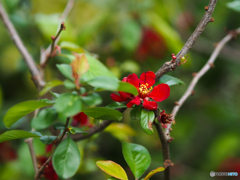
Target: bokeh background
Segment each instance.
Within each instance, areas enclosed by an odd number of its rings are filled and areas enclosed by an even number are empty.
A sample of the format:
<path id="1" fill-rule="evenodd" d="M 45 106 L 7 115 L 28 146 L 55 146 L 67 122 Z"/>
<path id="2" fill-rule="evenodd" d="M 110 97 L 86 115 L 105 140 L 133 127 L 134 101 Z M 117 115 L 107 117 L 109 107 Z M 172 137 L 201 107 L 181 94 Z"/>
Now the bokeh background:
<path id="1" fill-rule="evenodd" d="M 65 45 L 70 43 L 74 50 L 80 52 L 84 50 L 96 54 L 101 61 L 120 79 L 131 73 L 140 74 L 145 71 L 157 71 L 163 63 L 171 59 L 171 54 L 179 51 L 200 21 L 204 13 L 204 6 L 208 5 L 209 0 L 93 0 L 76 0 L 73 8 L 65 22 L 67 30 L 62 33 L 60 44 Z M 205 74 L 196 86 L 194 95 L 190 97 L 182 107 L 176 117 L 176 123 L 171 134 L 174 140 L 170 145 L 171 158 L 175 165 L 172 169 L 172 180 L 203 180 L 211 179 L 209 171 L 240 172 L 240 95 L 239 91 L 240 85 L 240 38 L 238 37 L 226 45 L 215 63 L 215 67 Z M 123 131 L 116 131 L 113 126 L 106 131 L 89 139 L 77 143 L 82 155 L 82 163 L 76 175 L 69 179 L 100 180 L 107 179 L 106 175 L 98 169 L 94 162 L 98 160 L 112 160 L 123 166 L 128 173 L 130 179 L 134 179 L 123 157 L 121 150 L 121 141 L 127 141 L 143 145 L 150 151 L 152 162 L 149 171 L 163 165 L 161 146 L 156 132 L 151 136 L 144 133 L 141 129 L 139 122 L 131 120 L 128 109 L 124 114 L 123 122 L 125 126 Z M 51 36 L 55 35 L 59 22 L 59 17 L 66 5 L 67 0 L 2 0 L 4 6 L 27 48 L 38 64 L 39 63 L 41 47 L 46 48 L 51 42 Z M 233 0 L 218 1 L 213 17 L 215 21 L 209 24 L 188 55 L 187 63 L 167 74 L 177 77 L 185 82 L 185 85 L 171 87 L 171 96 L 165 101 L 160 104 L 161 109 L 165 109 L 170 114 L 175 101 L 179 100 L 192 78 L 192 73 L 199 71 L 206 62 L 214 49 L 214 44 L 221 40 L 229 31 L 240 26 L 240 13 L 228 8 L 225 4 Z M 21 56 L 11 40 L 1 21 L 0 29 L 0 134 L 6 130 L 2 120 L 4 115 L 8 109 L 15 104 L 27 100 L 35 99 L 39 96 L 30 78 L 30 74 Z M 22 139 L 9 142 L 0 143 L 0 180 L 33 179 L 34 172 L 27 144 Z M 62 77 L 54 65 L 64 62 L 64 57 L 58 56 L 52 59 L 45 72 L 46 81 Z M 31 130 L 29 122 L 32 116 L 27 116 L 13 126 L 14 129 Z M 37 156 L 45 156 L 45 145 L 35 139 L 34 144 Z M 102 92 L 103 106 L 111 103 L 110 92 Z M 163 177 L 163 173 L 157 173 L 150 180 L 158 180 Z M 235 179 L 224 177 L 218 179 Z"/>

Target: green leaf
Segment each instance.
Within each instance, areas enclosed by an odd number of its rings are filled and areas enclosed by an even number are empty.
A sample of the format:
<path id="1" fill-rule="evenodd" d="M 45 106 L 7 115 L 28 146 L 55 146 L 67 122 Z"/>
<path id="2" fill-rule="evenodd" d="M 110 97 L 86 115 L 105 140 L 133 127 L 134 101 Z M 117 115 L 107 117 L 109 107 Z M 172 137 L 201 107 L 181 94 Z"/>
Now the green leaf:
<path id="1" fill-rule="evenodd" d="M 41 137 L 33 133 L 27 131 L 21 130 L 10 130 L 8 131 L 7 131 L 1 134 L 0 137 L 0 143 L 6 141 L 17 139 L 24 138 L 31 138 L 29 137 L 35 138 L 39 138 Z"/>
<path id="2" fill-rule="evenodd" d="M 234 0 L 236 1 L 229 2 L 226 4 L 228 8 L 229 8 L 235 11 L 240 12 L 240 1 L 238 0 Z"/>
<path id="3" fill-rule="evenodd" d="M 78 53 L 83 53 L 84 51 L 80 46 L 72 42 L 66 41 L 62 41 L 59 46 L 63 49 L 65 49 Z"/>
<path id="4" fill-rule="evenodd" d="M 53 91 L 49 91 L 52 95 L 54 98 L 58 98 L 60 95 L 60 94 L 52 92 Z"/>
<path id="5" fill-rule="evenodd" d="M 107 180 L 119 180 L 117 178 L 111 177 Z"/>
<path id="6" fill-rule="evenodd" d="M 149 153 L 147 149 L 144 147 L 140 145 L 131 143 L 123 142 L 122 145 L 122 150 L 125 161 L 126 161 L 134 175 L 136 179 L 140 178 L 141 176 L 147 169 L 150 165 L 151 161 L 151 158 Z"/>
<path id="7" fill-rule="evenodd" d="M 87 115 L 96 119 L 108 120 L 112 120 L 121 121 L 123 115 L 122 114 L 122 113 L 114 109 L 107 108 L 103 107 L 93 107 L 95 108 L 91 108 L 83 110 L 83 112 Z"/>
<path id="8" fill-rule="evenodd" d="M 50 90 L 55 87 L 63 84 L 63 82 L 59 80 L 53 80 L 49 82 L 48 82 L 40 92 L 39 95 L 41 96 L 45 94 Z"/>
<path id="9" fill-rule="evenodd" d="M 144 109 L 142 109 L 141 114 L 141 118 L 140 123 L 142 128 L 144 132 L 150 135 L 154 133 L 153 132 L 152 124 L 155 118 L 154 112 L 153 111 L 149 111 Z"/>
<path id="10" fill-rule="evenodd" d="M 76 87 L 76 85 L 71 81 L 67 79 L 63 82 L 63 85 L 68 89 L 75 89 Z"/>
<path id="11" fill-rule="evenodd" d="M 58 175 L 59 176 L 64 179 L 66 179 L 72 177 L 77 171 L 79 167 L 81 159 L 79 151 L 77 146 L 73 140 L 68 136 L 67 138 L 58 145 L 53 155 L 53 161 L 52 159 L 54 169 Z"/>
<path id="12" fill-rule="evenodd" d="M 86 132 L 79 128 L 75 127 L 69 126 L 70 132 L 73 134 L 80 133 L 84 134 L 88 134 L 88 132 Z"/>
<path id="13" fill-rule="evenodd" d="M 102 103 L 102 99 L 97 93 L 94 93 L 90 94 L 86 96 L 82 96 L 81 98 L 84 103 L 89 106 L 94 106 L 98 105 Z"/>
<path id="14" fill-rule="evenodd" d="M 42 136 L 40 139 L 43 143 L 47 145 L 53 143 L 53 141 L 58 137 L 56 136 Z"/>
<path id="15" fill-rule="evenodd" d="M 106 173 L 109 174 L 109 175 L 121 180 L 128 180 L 128 178 L 125 171 L 124 170 L 120 165 L 112 161 L 97 161 L 96 163 L 99 168 Z"/>
<path id="16" fill-rule="evenodd" d="M 166 169 L 163 167 L 159 167 L 155 169 L 148 173 L 146 177 L 145 176 L 144 180 L 148 180 L 149 179 L 155 174 L 158 172 L 164 171 Z"/>
<path id="17" fill-rule="evenodd" d="M 179 79 L 168 75 L 165 75 L 161 77 L 157 83 L 156 81 L 156 85 L 159 84 L 164 83 L 170 85 L 168 86 L 177 85 L 182 85 L 185 83 Z"/>
<path id="18" fill-rule="evenodd" d="M 57 113 L 56 113 L 55 109 L 51 108 L 44 108 L 46 109 L 42 109 L 38 114 L 37 117 L 33 118 L 31 122 L 32 129 L 33 128 L 37 130 L 41 130 L 47 128 L 55 121 L 57 117 Z"/>
<path id="19" fill-rule="evenodd" d="M 141 119 L 141 115 L 142 107 L 141 106 L 137 106 L 135 107 L 131 110 L 130 115 L 131 119 L 136 120 L 140 120 Z"/>
<path id="20" fill-rule="evenodd" d="M 83 74 L 81 78 L 82 80 L 87 82 L 92 79 L 99 76 L 106 76 L 111 77 L 117 80 L 117 79 L 103 64 L 98 60 L 92 56 L 91 55 L 85 54 L 86 55 L 89 66 L 89 67 L 88 71 L 84 74 Z"/>
<path id="21" fill-rule="evenodd" d="M 122 26 L 120 30 L 120 40 L 123 46 L 130 51 L 132 51 L 136 49 L 139 44 L 139 43 L 141 39 L 141 28 L 137 21 L 133 20 L 127 20 L 129 21 L 124 21 Z"/>
<path id="22" fill-rule="evenodd" d="M 106 106 L 106 108 L 116 109 L 120 108 L 124 108 L 128 107 L 124 104 L 119 102 L 114 102 Z"/>
<path id="23" fill-rule="evenodd" d="M 55 123 L 53 126 L 55 130 L 60 129 L 65 129 L 66 128 L 65 124 L 61 123 Z"/>
<path id="24" fill-rule="evenodd" d="M 132 85 L 132 84 L 120 81 L 114 78 L 109 77 L 105 76 L 99 76 L 95 78 L 88 81 L 89 84 L 94 87 L 103 89 L 105 90 L 118 91 L 127 92 L 136 95 L 138 94 L 138 91 L 135 86 Z"/>
<path id="25" fill-rule="evenodd" d="M 79 96 L 74 94 L 61 94 L 59 98 L 57 99 L 55 104 L 54 106 L 58 113 L 60 113 L 64 116 L 67 117 L 73 116 L 80 112 L 82 108 L 82 104 Z"/>
<path id="26" fill-rule="evenodd" d="M 7 128 L 10 128 L 12 124 L 13 124 L 21 118 L 37 109 L 43 107 L 52 105 L 53 104 L 45 100 L 38 100 L 40 101 L 30 100 L 32 101 L 28 101 L 22 102 L 20 103 L 15 105 L 8 110 L 3 119 L 4 123 Z"/>
<path id="27" fill-rule="evenodd" d="M 72 76 L 72 69 L 70 65 L 66 64 L 58 64 L 56 65 L 59 71 L 67 78 L 73 81 L 74 81 L 74 78 Z"/>

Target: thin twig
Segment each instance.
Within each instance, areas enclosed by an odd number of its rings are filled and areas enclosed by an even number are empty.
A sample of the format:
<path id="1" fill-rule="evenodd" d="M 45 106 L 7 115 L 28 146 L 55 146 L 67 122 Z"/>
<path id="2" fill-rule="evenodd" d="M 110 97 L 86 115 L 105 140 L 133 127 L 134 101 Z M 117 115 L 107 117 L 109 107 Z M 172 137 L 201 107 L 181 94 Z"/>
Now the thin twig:
<path id="1" fill-rule="evenodd" d="M 32 161 L 33 161 L 33 163 L 35 174 L 39 172 L 38 171 L 37 161 L 33 145 L 33 138 L 29 138 L 24 141 L 28 144 L 28 145 Z"/>
<path id="2" fill-rule="evenodd" d="M 222 39 L 217 45 L 211 56 L 207 62 L 202 68 L 194 77 L 189 86 L 184 94 L 177 103 L 174 107 L 172 113 L 171 113 L 173 117 L 175 117 L 180 108 L 186 100 L 192 93 L 194 88 L 201 77 L 212 67 L 214 62 L 218 56 L 221 50 L 227 42 L 228 42 L 232 39 L 234 35 L 233 33 L 230 33 Z M 173 123 L 169 124 L 165 130 L 165 134 L 167 139 L 171 138 L 170 137 L 169 133 L 170 135 L 169 129 L 171 128 L 172 124 Z M 234 32 L 238 34 L 240 33 L 240 28 L 239 28 L 235 31 Z"/>
<path id="3" fill-rule="evenodd" d="M 68 130 L 68 126 L 70 119 L 70 117 L 68 117 L 65 125 L 66 126 L 62 134 L 57 141 L 56 145 L 54 150 L 48 158 L 39 169 L 37 174 L 35 176 L 35 180 L 38 180 L 39 178 L 46 166 L 47 165 L 51 162 L 53 155 L 57 147 L 61 142 L 63 139 L 65 135 Z"/>
<path id="4" fill-rule="evenodd" d="M 59 22 L 60 20 L 59 25 L 58 27 L 60 27 L 62 22 L 65 21 L 65 20 L 72 9 L 74 4 L 75 0 L 68 0 L 67 4 L 61 16 L 60 17 Z M 51 53 L 52 44 L 50 44 L 46 50 L 42 49 L 41 48 L 40 60 L 40 64 L 46 64 L 46 62 Z M 57 39 L 56 37 L 55 44 L 57 44 L 58 43 L 60 36 Z M 57 30 L 58 33 L 58 28 Z"/>
<path id="5" fill-rule="evenodd" d="M 10 20 L 8 16 L 1 3 L 0 1 L 0 16 L 11 38 L 16 46 L 23 57 L 27 65 L 32 76 L 32 79 L 38 89 L 41 89 L 45 84 L 41 71 L 38 68 L 35 62 L 30 54 L 24 45 L 18 34 Z"/>
<path id="6" fill-rule="evenodd" d="M 176 56 L 176 60 L 172 61 L 172 60 L 167 62 L 155 73 L 156 75 L 156 81 L 158 81 L 160 77 L 161 77 L 168 72 L 175 70 L 176 67 L 179 66 L 182 57 L 183 57 L 187 54 L 194 44 L 209 22 L 212 22 L 213 20 L 211 16 L 215 8 L 217 1 L 218 0 L 210 0 L 210 2 L 208 8 L 205 13 L 201 21 L 193 33 L 185 44 L 181 50 Z"/>

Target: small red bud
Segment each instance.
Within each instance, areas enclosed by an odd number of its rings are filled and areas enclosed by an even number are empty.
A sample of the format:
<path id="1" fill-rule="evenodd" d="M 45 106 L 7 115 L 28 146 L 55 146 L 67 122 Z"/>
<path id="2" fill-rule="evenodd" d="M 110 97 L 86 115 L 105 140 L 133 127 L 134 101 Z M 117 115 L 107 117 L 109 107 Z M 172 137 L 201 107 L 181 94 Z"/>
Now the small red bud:
<path id="1" fill-rule="evenodd" d="M 55 36 L 51 36 L 51 39 L 54 40 L 55 40 Z"/>
<path id="2" fill-rule="evenodd" d="M 176 58 L 175 54 L 173 53 L 172 55 L 172 59 L 175 60 Z"/>

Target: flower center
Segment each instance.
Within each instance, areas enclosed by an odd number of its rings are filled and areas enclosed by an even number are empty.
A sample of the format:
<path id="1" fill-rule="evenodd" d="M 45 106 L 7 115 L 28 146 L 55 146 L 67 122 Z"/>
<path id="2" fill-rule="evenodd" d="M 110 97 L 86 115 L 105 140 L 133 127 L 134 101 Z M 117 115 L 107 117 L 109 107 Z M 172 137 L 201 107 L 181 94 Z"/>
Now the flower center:
<path id="1" fill-rule="evenodd" d="M 148 87 L 148 83 L 144 84 L 141 84 L 139 88 L 139 93 L 140 97 L 144 98 L 144 96 L 145 98 L 150 91 L 151 93 L 152 87 L 152 85 L 150 88 L 146 88 Z"/>

